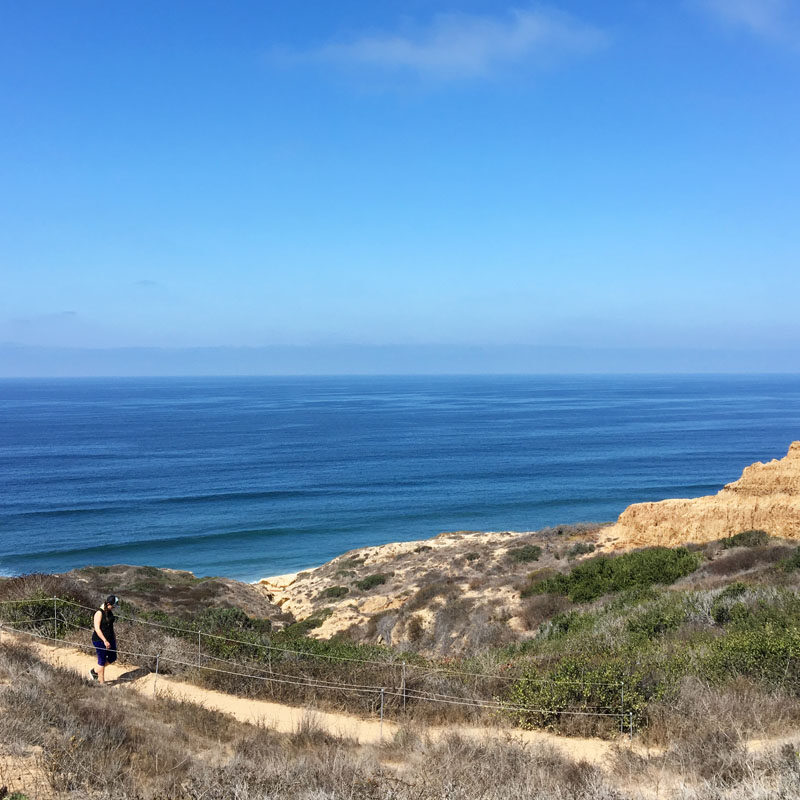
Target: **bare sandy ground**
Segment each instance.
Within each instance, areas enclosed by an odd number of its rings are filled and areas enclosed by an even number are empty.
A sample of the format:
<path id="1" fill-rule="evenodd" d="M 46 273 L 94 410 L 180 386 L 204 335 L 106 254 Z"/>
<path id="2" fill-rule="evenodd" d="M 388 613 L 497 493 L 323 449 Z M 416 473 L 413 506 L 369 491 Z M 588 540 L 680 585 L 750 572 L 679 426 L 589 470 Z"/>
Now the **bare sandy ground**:
<path id="1" fill-rule="evenodd" d="M 48 781 L 44 771 L 37 761 L 38 753 L 20 756 L 0 754 L 0 788 L 5 787 L 11 795 L 16 792 L 23 793 L 30 797 L 35 797 L 39 800 L 54 800 L 56 794 L 49 787 Z M 31 791 L 36 791 L 35 796 Z"/>

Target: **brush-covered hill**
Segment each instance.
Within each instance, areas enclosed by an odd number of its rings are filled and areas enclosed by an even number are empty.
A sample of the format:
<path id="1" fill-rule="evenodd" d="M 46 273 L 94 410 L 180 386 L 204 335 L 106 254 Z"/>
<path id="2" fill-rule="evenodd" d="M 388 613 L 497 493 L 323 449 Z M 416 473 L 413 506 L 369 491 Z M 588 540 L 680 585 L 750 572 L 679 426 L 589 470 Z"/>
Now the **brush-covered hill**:
<path id="1" fill-rule="evenodd" d="M 425 540 L 354 549 L 315 569 L 293 575 L 265 579 L 259 584 L 273 596 L 274 601 L 298 620 L 311 620 L 313 635 L 324 639 L 341 633 L 356 641 L 406 647 L 417 651 L 447 655 L 473 652 L 489 646 L 499 646 L 531 636 L 541 620 L 528 615 L 521 591 L 533 571 L 548 574 L 567 567 L 593 549 L 600 525 L 558 526 L 535 532 L 451 532 Z"/>
<path id="2" fill-rule="evenodd" d="M 249 616 L 270 620 L 278 626 L 294 622 L 293 618 L 271 601 L 268 593 L 250 584 L 223 577 L 196 577 L 192 572 L 149 566 L 114 565 L 110 566 L 90 566 L 64 573 L 64 577 L 76 583 L 82 591 L 94 596 L 96 606 L 110 593 L 116 594 L 143 611 L 156 611 L 173 615 L 193 614 L 204 608 L 239 608 Z"/>

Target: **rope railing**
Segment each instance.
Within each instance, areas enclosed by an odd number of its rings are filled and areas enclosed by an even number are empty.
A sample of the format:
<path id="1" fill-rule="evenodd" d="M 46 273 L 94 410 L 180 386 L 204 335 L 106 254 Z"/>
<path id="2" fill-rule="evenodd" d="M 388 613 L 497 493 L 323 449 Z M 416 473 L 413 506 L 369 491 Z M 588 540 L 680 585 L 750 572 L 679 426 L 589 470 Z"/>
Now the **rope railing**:
<path id="1" fill-rule="evenodd" d="M 405 666 L 406 670 L 413 670 L 423 675 L 440 673 L 454 676 L 511 682 L 516 682 L 522 678 L 531 683 L 552 683 L 555 679 L 524 676 L 514 676 L 454 670 L 447 668 L 430 667 L 394 660 L 380 661 L 341 656 L 282 647 L 270 644 L 262 644 L 205 632 L 201 630 L 168 625 L 119 614 L 117 619 L 166 630 L 200 636 L 252 648 L 276 652 L 300 655 L 310 659 L 323 659 L 385 667 L 390 666 L 398 667 Z M 559 684 L 569 685 L 617 687 L 622 686 L 621 682 L 586 681 L 580 680 L 557 680 Z M 58 602 L 93 612 L 97 609 L 64 599 L 58 598 Z"/>
<path id="2" fill-rule="evenodd" d="M 468 706 L 491 710 L 532 714 L 553 715 L 558 714 L 567 715 L 613 717 L 618 718 L 632 716 L 632 711 L 622 715 L 620 712 L 606 713 L 589 711 L 542 709 L 534 708 L 497 701 L 487 701 L 460 699 L 430 699 L 430 702 L 437 702 L 451 705 Z M 285 680 L 262 675 L 255 675 L 193 664 L 176 659 L 160 656 L 161 663 L 168 663 L 190 667 L 216 673 L 280 684 L 307 685 L 303 682 Z M 338 690 L 349 690 L 365 694 L 401 697 L 413 694 L 413 690 L 402 691 L 383 687 L 359 687 L 338 684 L 334 687 Z M 30 631 L 17 631 L 12 629 L 11 633 L 28 635 L 35 638 L 64 645 L 64 640 Z M 154 658 L 152 654 L 117 650 L 119 654 L 135 657 Z M 93 650 L 92 646 L 69 642 L 69 644 L 85 650 Z M 8 623 L 0 622 L 0 628 L 4 628 Z"/>
<path id="3" fill-rule="evenodd" d="M 308 657 L 350 662 L 382 667 L 403 667 L 402 686 L 389 688 L 365 684 L 342 682 L 305 675 L 291 675 L 245 662 L 221 658 L 200 652 L 198 639 L 198 661 L 185 661 L 158 653 L 117 650 L 119 655 L 135 659 L 156 660 L 156 676 L 160 663 L 281 685 L 290 685 L 320 691 L 338 691 L 371 696 L 380 695 L 382 719 L 385 696 L 402 698 L 404 708 L 407 700 L 497 711 L 554 716 L 560 715 L 606 717 L 614 717 L 620 720 L 621 730 L 627 721 L 632 732 L 633 713 L 624 709 L 624 683 L 545 679 L 491 675 L 446 669 L 420 667 L 394 661 L 376 661 L 323 654 L 259 644 L 191 629 L 153 623 L 133 617 L 117 615 L 129 624 L 151 625 L 163 629 L 281 653 L 294 653 Z M 407 686 L 407 672 L 410 668 L 420 676 L 440 674 L 474 678 L 512 680 L 571 685 L 620 687 L 621 693 L 619 711 L 607 706 L 585 706 L 578 710 L 573 708 L 553 709 L 538 709 L 510 703 L 496 698 L 467 698 L 441 692 L 433 692 Z M 0 601 L 0 606 L 53 602 L 53 617 L 47 617 L 0 621 L 0 628 L 62 645 L 66 643 L 91 652 L 93 645 L 70 641 L 57 637 L 58 625 L 65 625 L 77 631 L 91 632 L 92 628 L 84 627 L 63 617 L 59 619 L 57 611 L 59 603 L 89 611 L 97 610 L 72 601 L 54 597 L 50 599 Z M 44 623 L 53 622 L 53 637 L 34 631 L 19 630 L 18 626 Z M 237 671 L 201 664 L 201 657 L 205 660 L 238 668 Z"/>

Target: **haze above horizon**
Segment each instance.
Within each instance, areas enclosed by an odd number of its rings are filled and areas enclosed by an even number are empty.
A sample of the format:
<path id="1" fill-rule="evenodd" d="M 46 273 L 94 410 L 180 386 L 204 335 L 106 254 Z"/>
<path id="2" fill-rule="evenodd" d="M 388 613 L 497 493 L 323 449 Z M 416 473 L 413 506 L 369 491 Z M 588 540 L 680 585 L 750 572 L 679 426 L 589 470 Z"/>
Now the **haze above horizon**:
<path id="1" fill-rule="evenodd" d="M 568 0 L 548 4 L 410 0 L 401 7 L 351 0 L 300 4 L 195 0 L 125 4 L 45 0 L 24 4 L 0 1 L 0 166 L 4 190 L 0 196 L 0 376 L 90 374 L 190 374 L 205 352 L 206 373 L 215 369 L 212 351 L 250 354 L 238 370 L 285 371 L 280 360 L 302 352 L 306 371 L 377 372 L 388 352 L 384 372 L 420 363 L 423 371 L 586 371 L 587 364 L 599 371 L 800 371 L 800 225 L 800 103 L 800 4 L 791 0 L 630 0 L 607 4 Z"/>

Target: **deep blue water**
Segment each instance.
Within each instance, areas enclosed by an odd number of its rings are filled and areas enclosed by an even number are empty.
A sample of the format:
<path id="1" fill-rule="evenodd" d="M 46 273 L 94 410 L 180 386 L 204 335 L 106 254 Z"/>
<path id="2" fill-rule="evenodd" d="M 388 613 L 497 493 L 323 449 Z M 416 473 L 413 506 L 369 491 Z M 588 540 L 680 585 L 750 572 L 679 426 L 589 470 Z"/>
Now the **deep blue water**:
<path id="1" fill-rule="evenodd" d="M 791 440 L 800 438 L 800 376 L 604 377 L 443 377 L 0 380 L 0 574 L 64 570 L 88 564 L 151 564 L 249 580 L 315 565 L 357 546 L 429 537 L 445 530 L 529 530 L 557 523 L 613 520 L 630 502 L 709 494 L 737 477 L 747 463 L 784 456 Z"/>

